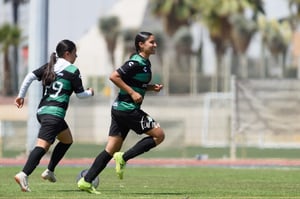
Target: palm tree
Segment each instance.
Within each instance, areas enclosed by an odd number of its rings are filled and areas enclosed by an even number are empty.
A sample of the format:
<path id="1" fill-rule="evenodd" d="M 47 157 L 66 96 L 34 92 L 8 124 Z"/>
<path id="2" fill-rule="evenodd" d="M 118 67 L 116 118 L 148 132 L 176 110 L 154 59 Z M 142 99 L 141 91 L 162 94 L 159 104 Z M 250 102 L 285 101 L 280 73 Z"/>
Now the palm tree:
<path id="1" fill-rule="evenodd" d="M 293 8 L 296 8 L 296 13 L 293 13 L 291 12 L 291 17 L 291 21 L 294 26 L 296 26 L 298 21 L 299 21 L 300 15 L 300 0 L 288 0 L 289 2 L 289 6 L 291 11 L 293 10 Z"/>
<path id="2" fill-rule="evenodd" d="M 14 24 L 18 24 L 19 14 L 18 10 L 20 5 L 26 3 L 30 2 L 28 1 L 30 0 L 4 0 L 4 3 L 12 3 L 13 19 Z"/>
<path id="3" fill-rule="evenodd" d="M 286 73 L 285 62 L 285 58 L 287 51 L 289 45 L 292 38 L 292 28 L 288 20 L 284 20 L 280 21 L 274 19 L 270 20 L 265 19 L 264 17 L 260 17 L 258 21 L 259 21 L 259 29 L 262 35 L 264 45 L 268 48 L 271 54 L 275 59 L 277 65 L 280 66 L 281 64 L 282 71 L 281 77 L 283 77 Z M 280 64 L 279 60 L 283 61 Z"/>
<path id="4" fill-rule="evenodd" d="M 4 67 L 4 78 L 2 94 L 5 95 L 10 95 L 14 94 L 13 88 L 11 79 L 12 81 L 11 75 L 12 77 L 11 65 L 9 59 L 9 48 L 16 45 L 20 42 L 21 32 L 21 30 L 16 26 L 8 24 L 4 24 L 4 25 L 0 27 L 0 44 L 2 48 L 4 61 L 3 59 Z"/>
<path id="5" fill-rule="evenodd" d="M 116 47 L 117 41 L 118 36 L 120 32 L 120 22 L 118 17 L 114 16 L 108 16 L 110 17 L 106 17 L 100 18 L 98 25 L 99 29 L 103 34 L 106 41 L 108 51 L 110 55 L 112 66 L 114 70 L 115 68 L 115 61 L 114 52 Z"/>
<path id="6" fill-rule="evenodd" d="M 170 85 L 174 85 L 174 87 L 178 88 L 177 84 L 183 85 L 179 83 L 179 80 L 183 80 L 185 78 L 177 79 L 179 78 L 174 76 L 174 73 L 170 73 L 171 70 L 175 71 L 179 71 L 180 63 L 176 62 L 176 58 L 183 56 L 187 56 L 181 54 L 182 50 L 181 45 L 176 45 L 176 42 L 181 42 L 181 38 L 177 38 L 185 35 L 179 34 L 176 33 L 182 28 L 187 27 L 192 23 L 191 17 L 195 14 L 194 2 L 189 0 L 150 0 L 150 8 L 153 14 L 158 17 L 162 19 L 164 27 L 164 31 L 168 34 L 167 35 L 168 42 L 166 42 L 166 48 L 168 49 L 165 53 L 163 61 L 163 80 L 165 87 L 165 94 L 169 94 Z M 191 70 L 191 68 L 187 63 L 183 66 Z M 192 46 L 185 46 L 186 48 L 190 48 Z M 187 52 L 190 54 L 193 52 L 189 51 Z M 174 82 L 170 83 L 173 78 Z M 174 90 L 176 93 L 176 89 Z"/>
<path id="7" fill-rule="evenodd" d="M 300 0 L 288 0 L 290 9 L 291 10 L 290 14 L 291 12 L 290 20 L 293 30 L 295 30 L 295 37 L 297 37 L 296 35 L 300 32 L 297 29 L 298 25 L 299 27 L 300 11 Z M 295 51 L 293 59 L 296 64 L 295 64 L 297 67 L 297 78 L 300 79 L 300 67 L 299 60 L 300 54 L 298 52 L 297 48 L 295 48 Z M 296 8 L 296 10 L 293 9 Z M 296 12 L 293 12 L 294 11 Z"/>
<path id="8" fill-rule="evenodd" d="M 233 26 L 230 34 L 232 45 L 234 60 L 236 61 L 232 66 L 232 74 L 236 75 L 236 76 L 244 78 L 248 78 L 248 72 L 247 61 L 246 52 L 250 43 L 252 37 L 257 30 L 257 25 L 255 21 L 247 18 L 242 14 L 240 12 L 229 17 L 230 22 Z M 240 67 L 235 67 L 238 66 Z"/>
<path id="9" fill-rule="evenodd" d="M 122 60 L 125 60 L 126 58 L 127 55 L 128 57 L 131 53 L 135 52 L 135 47 L 132 42 L 133 41 L 134 41 L 136 33 L 139 31 L 135 29 L 126 29 L 121 32 L 124 45 Z"/>
<path id="10" fill-rule="evenodd" d="M 262 0 L 205 0 L 152 0 L 150 5 L 154 14 L 155 15 L 163 19 L 165 30 L 171 38 L 181 26 L 189 26 L 191 22 L 196 20 L 200 15 L 200 21 L 204 23 L 208 28 L 212 42 L 214 43 L 217 60 L 217 67 L 213 89 L 214 90 L 224 90 L 221 86 L 220 78 L 224 78 L 225 71 L 223 61 L 223 57 L 228 47 L 232 47 L 234 52 L 239 55 L 244 55 L 245 52 L 256 29 L 256 28 L 253 24 L 258 13 L 263 11 L 263 4 Z M 251 28 L 243 26 L 245 23 L 235 24 L 235 20 L 231 15 L 243 16 L 244 21 L 246 21 L 246 25 L 252 24 Z M 243 12 L 247 9 L 253 10 L 253 19 L 246 19 Z M 172 50 L 172 46 L 167 48 Z"/>
<path id="11" fill-rule="evenodd" d="M 19 8 L 21 4 L 24 4 L 29 2 L 29 0 L 4 0 L 4 3 L 11 3 L 12 5 L 13 23 L 16 27 L 18 25 L 19 19 Z M 13 77 L 15 83 L 13 87 L 14 92 L 17 92 L 18 88 L 18 52 L 18 44 L 14 45 L 13 54 L 14 58 L 13 56 L 14 63 L 13 64 L 14 67 L 12 67 L 13 69 L 14 74 L 13 75 L 14 79 Z"/>
<path id="12" fill-rule="evenodd" d="M 164 26 L 166 32 L 169 36 L 173 36 L 180 27 L 189 25 L 190 23 L 190 17 L 195 14 L 196 10 L 194 4 L 194 2 L 189 0 L 153 0 L 150 2 L 150 6 L 152 11 L 155 16 L 162 18 Z"/>
<path id="13" fill-rule="evenodd" d="M 215 1 L 207 0 L 197 0 L 201 17 L 201 21 L 204 22 L 209 30 L 211 40 L 214 44 L 217 58 L 217 68 L 215 78 L 215 86 L 214 90 L 223 90 L 227 88 L 221 88 L 220 79 L 224 77 L 225 71 L 223 61 L 223 57 L 226 51 L 229 46 L 233 48 L 234 52 L 239 52 L 239 54 L 243 54 L 247 48 L 253 34 L 254 30 L 253 28 L 249 29 L 243 28 L 234 23 L 235 22 L 232 16 L 244 16 L 244 10 L 249 9 L 253 11 L 253 20 L 254 20 L 258 12 L 263 12 L 262 5 L 263 5 L 261 0 L 238 0 L 240 1 L 232 0 L 213 0 Z M 245 35 L 244 31 L 249 31 Z"/>

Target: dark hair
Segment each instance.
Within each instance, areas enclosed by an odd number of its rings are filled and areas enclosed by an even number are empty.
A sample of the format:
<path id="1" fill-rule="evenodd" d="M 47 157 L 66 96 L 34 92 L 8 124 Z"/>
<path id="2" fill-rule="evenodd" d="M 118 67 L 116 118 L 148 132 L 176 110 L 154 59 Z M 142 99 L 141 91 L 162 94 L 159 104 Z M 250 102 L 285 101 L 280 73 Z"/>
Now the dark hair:
<path id="1" fill-rule="evenodd" d="M 135 40 L 135 48 L 137 53 L 141 52 L 140 51 L 139 41 L 140 42 L 144 42 L 143 43 L 152 35 L 153 35 L 152 33 L 148 32 L 140 32 L 136 35 Z"/>
<path id="2" fill-rule="evenodd" d="M 61 58 L 62 56 L 63 58 L 64 53 L 67 52 L 72 52 L 75 48 L 76 50 L 76 46 L 72 41 L 68 40 L 63 40 L 61 41 L 57 44 L 56 49 L 57 56 Z"/>
<path id="3" fill-rule="evenodd" d="M 68 40 L 63 40 L 59 42 L 56 47 L 56 53 L 54 52 L 51 54 L 49 63 L 48 63 L 46 68 L 43 74 L 42 81 L 42 83 L 44 86 L 49 85 L 55 80 L 56 76 L 55 72 L 54 71 L 54 64 L 56 63 L 57 57 L 62 58 L 65 52 L 72 52 L 75 48 L 76 50 L 76 46 L 72 41 Z"/>

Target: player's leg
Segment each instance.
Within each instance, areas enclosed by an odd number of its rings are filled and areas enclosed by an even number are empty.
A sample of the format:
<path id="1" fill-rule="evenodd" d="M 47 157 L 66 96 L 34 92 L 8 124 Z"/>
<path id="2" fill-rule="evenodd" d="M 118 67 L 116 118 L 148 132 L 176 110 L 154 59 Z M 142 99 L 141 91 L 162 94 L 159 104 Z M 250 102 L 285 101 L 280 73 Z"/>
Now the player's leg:
<path id="1" fill-rule="evenodd" d="M 97 156 L 88 172 L 85 177 L 84 177 L 86 181 L 91 183 L 95 178 L 97 176 L 98 176 L 101 171 L 105 168 L 107 164 L 112 158 L 113 154 L 117 151 L 119 151 L 122 145 L 123 141 L 122 137 L 118 136 L 110 136 L 109 135 L 107 144 L 104 150 Z"/>
<path id="2" fill-rule="evenodd" d="M 132 147 L 124 153 L 120 152 L 118 152 L 114 154 L 114 158 L 116 162 L 116 171 L 120 179 L 122 179 L 125 166 L 127 161 L 150 150 L 159 144 L 163 141 L 165 136 L 163 131 L 160 127 L 158 123 L 146 113 L 141 110 L 137 110 L 127 115 L 129 116 L 125 117 L 128 118 L 128 122 L 129 128 L 134 130 L 137 134 L 145 134 L 150 135 L 142 139 L 138 142 Z"/>
<path id="3" fill-rule="evenodd" d="M 77 184 L 79 189 L 91 193 L 98 193 L 92 185 L 92 182 L 95 178 L 106 166 L 108 162 L 112 159 L 112 154 L 113 156 L 114 152 L 119 151 L 123 143 L 124 138 L 125 138 L 128 133 L 129 129 L 127 128 L 123 128 L 123 126 L 119 124 L 117 117 L 118 118 L 113 112 L 112 114 L 112 118 L 109 133 L 108 141 L 105 150 L 102 151 L 95 159 L 87 174 L 82 178 L 79 180 Z"/>
<path id="4" fill-rule="evenodd" d="M 67 151 L 70 147 L 73 141 L 72 142 L 72 137 L 71 133 L 69 129 L 67 129 L 63 131 L 57 137 L 60 142 L 58 142 L 53 151 L 48 167 L 41 175 L 42 178 L 51 182 L 56 182 L 56 178 L 54 172 L 54 171 L 56 167 L 60 161 L 64 156 Z"/>
<path id="5" fill-rule="evenodd" d="M 161 128 L 159 126 L 158 128 L 154 128 L 146 132 L 145 134 L 149 135 L 138 142 L 132 147 L 125 152 L 116 152 L 113 157 L 116 162 L 116 172 L 119 178 L 123 180 L 124 169 L 128 160 L 133 158 L 146 152 L 155 147 L 159 144 L 164 140 L 164 134 Z"/>
<path id="6" fill-rule="evenodd" d="M 165 136 L 165 135 L 162 129 L 158 123 L 146 113 L 141 110 L 135 112 L 135 115 L 132 116 L 132 121 L 131 128 L 138 134 L 143 134 L 149 135 L 135 144 L 134 146 L 124 153 L 123 157 L 124 161 L 126 161 L 146 152 L 158 145 L 164 140 Z"/>
<path id="7" fill-rule="evenodd" d="M 48 142 L 42 139 L 38 138 L 37 141 L 37 143 L 35 147 L 31 152 L 22 170 L 22 171 L 15 175 L 15 179 L 16 181 L 20 186 L 22 191 L 27 192 L 29 192 L 30 191 L 28 181 L 28 176 L 32 173 L 39 163 L 41 159 L 48 150 L 51 144 Z"/>
<path id="8" fill-rule="evenodd" d="M 92 185 L 92 181 L 96 178 L 107 165 L 110 160 L 112 159 L 112 155 L 115 151 L 119 151 L 122 145 L 123 141 L 122 137 L 118 136 L 110 136 L 109 135 L 107 144 L 105 150 L 104 150 L 98 154 L 98 155 L 95 159 L 92 165 L 89 169 L 86 175 L 78 181 L 78 188 L 81 190 L 96 194 L 98 193 Z"/>
<path id="9" fill-rule="evenodd" d="M 128 160 L 133 158 L 146 152 L 160 144 L 164 139 L 164 134 L 163 130 L 160 127 L 154 128 L 146 132 L 145 134 L 150 135 L 142 139 L 138 142 L 132 147 L 123 154 L 123 157 L 124 161 L 128 161 Z"/>

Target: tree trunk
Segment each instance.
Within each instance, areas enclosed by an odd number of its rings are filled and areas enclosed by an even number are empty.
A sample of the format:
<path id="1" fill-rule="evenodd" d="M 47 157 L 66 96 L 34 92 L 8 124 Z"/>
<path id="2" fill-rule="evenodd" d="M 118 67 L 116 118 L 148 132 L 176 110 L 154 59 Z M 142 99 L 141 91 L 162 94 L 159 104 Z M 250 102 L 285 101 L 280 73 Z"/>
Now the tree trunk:
<path id="1" fill-rule="evenodd" d="M 244 54 L 240 54 L 239 56 L 240 60 L 239 58 L 240 65 L 239 63 L 240 66 L 239 66 L 241 70 L 241 77 L 244 78 L 248 78 L 248 69 L 247 60 L 247 56 Z"/>
<path id="2" fill-rule="evenodd" d="M 12 72 L 14 81 L 14 85 L 12 85 L 13 93 L 17 93 L 18 92 L 19 80 L 19 67 L 18 48 L 19 48 L 18 44 L 15 44 L 13 48 L 13 68 L 12 66 L 13 71 Z M 14 25 L 18 26 L 19 18 L 19 11 L 20 1 L 13 1 L 12 4 L 13 15 L 13 19 Z"/>
<path id="3" fill-rule="evenodd" d="M 196 55 L 191 55 L 193 56 L 190 56 L 191 61 L 189 62 L 191 63 L 190 66 L 190 95 L 194 96 L 197 95 L 197 89 L 198 91 L 197 84 L 198 75 L 197 70 L 197 66 L 198 60 Z"/>
<path id="4" fill-rule="evenodd" d="M 4 52 L 4 80 L 3 95 L 5 96 L 9 96 L 13 94 L 11 83 L 11 69 L 9 59 L 9 55 L 8 50 L 7 48 Z"/>
<path id="5" fill-rule="evenodd" d="M 222 90 L 221 88 L 222 88 L 221 82 L 223 72 L 222 68 L 223 62 L 223 57 L 222 53 L 217 53 L 217 66 L 215 74 L 215 78 L 213 82 L 213 86 L 212 91 L 214 92 L 218 92 Z"/>
<path id="6" fill-rule="evenodd" d="M 108 51 L 110 55 L 110 58 L 112 65 L 114 71 L 116 67 L 115 64 L 115 57 L 114 55 L 116 47 L 117 41 L 117 36 L 105 36 L 105 38 L 107 46 Z"/>

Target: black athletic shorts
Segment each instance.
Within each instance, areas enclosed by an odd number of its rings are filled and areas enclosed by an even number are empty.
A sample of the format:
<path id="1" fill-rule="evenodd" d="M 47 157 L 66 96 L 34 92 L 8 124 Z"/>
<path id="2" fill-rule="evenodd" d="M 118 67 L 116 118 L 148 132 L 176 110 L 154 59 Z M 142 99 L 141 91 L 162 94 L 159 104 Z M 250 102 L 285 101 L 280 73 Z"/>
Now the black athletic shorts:
<path id="1" fill-rule="evenodd" d="M 40 114 L 42 115 L 37 114 L 37 118 L 41 126 L 38 134 L 38 138 L 48 141 L 49 143 L 53 144 L 58 134 L 64 130 L 65 130 L 69 127 L 63 118 L 61 118 L 47 114 Z"/>
<path id="2" fill-rule="evenodd" d="M 140 134 L 146 133 L 148 131 L 154 128 L 160 127 L 159 126 L 159 124 L 145 112 L 139 109 L 134 110 L 129 112 L 123 111 L 119 111 L 112 108 L 111 111 L 111 124 L 109 132 L 109 136 L 120 136 L 124 139 L 125 139 L 130 129 L 131 130 L 135 131 L 135 133 Z"/>

